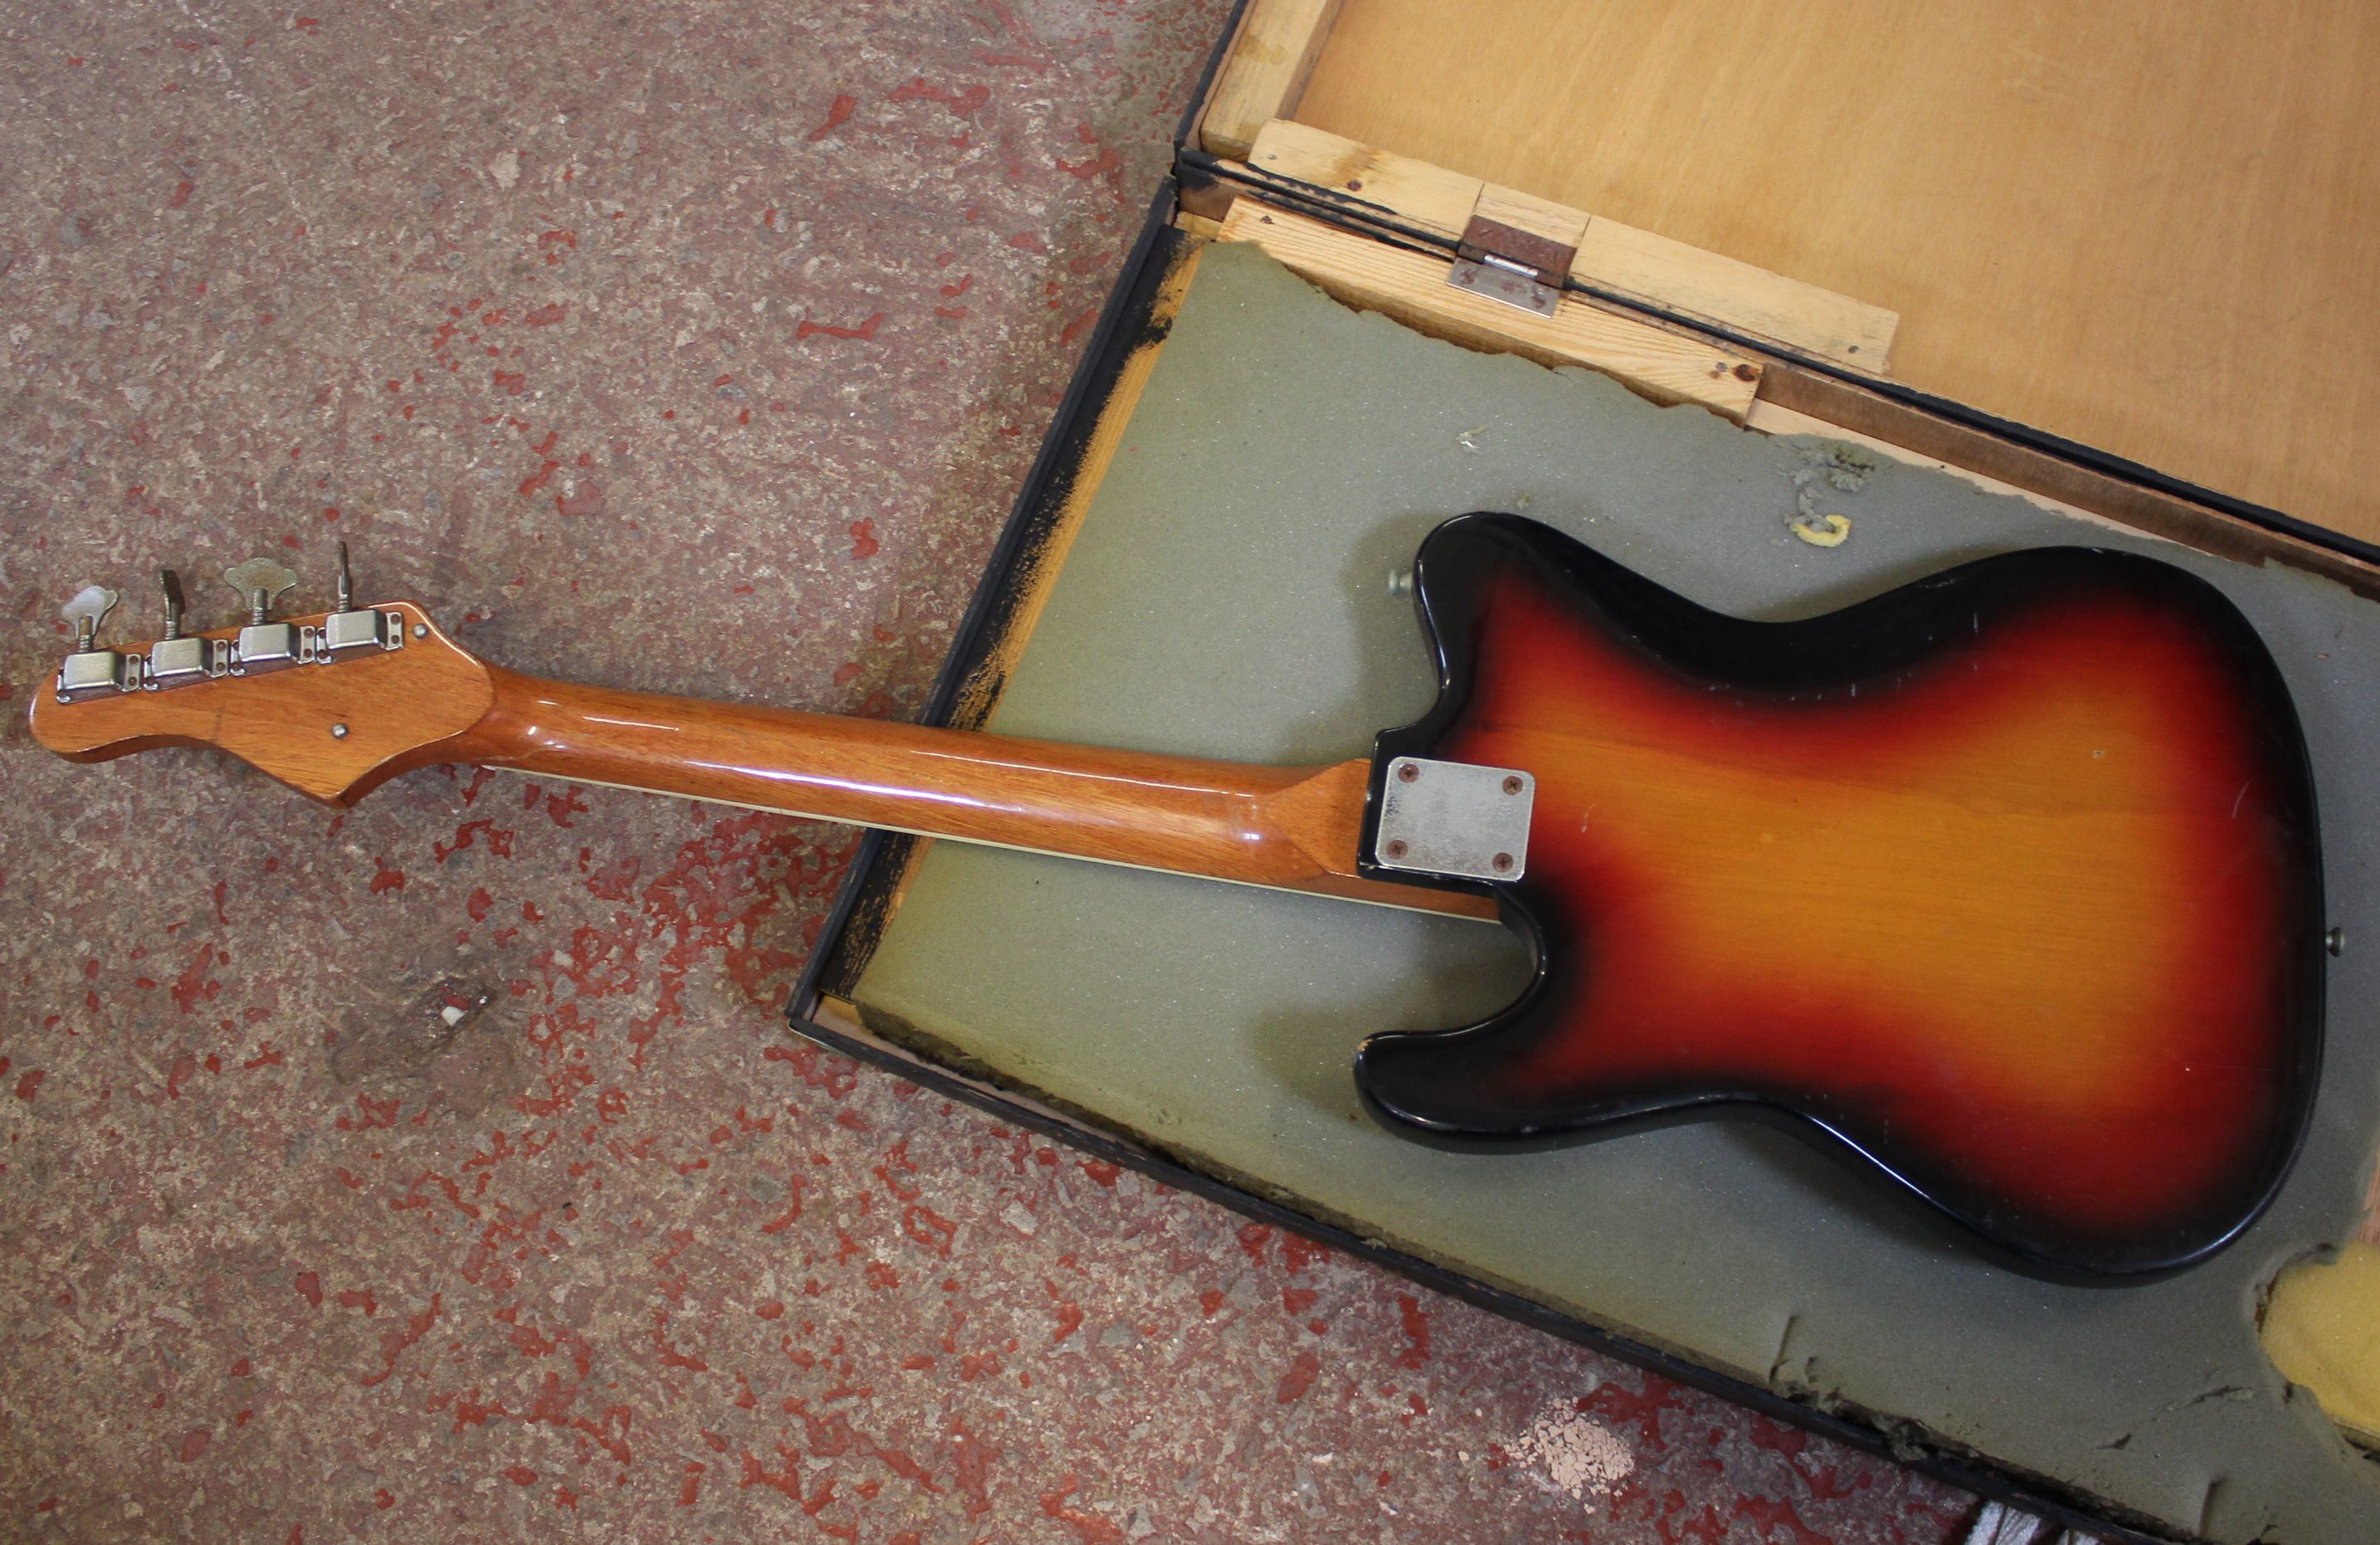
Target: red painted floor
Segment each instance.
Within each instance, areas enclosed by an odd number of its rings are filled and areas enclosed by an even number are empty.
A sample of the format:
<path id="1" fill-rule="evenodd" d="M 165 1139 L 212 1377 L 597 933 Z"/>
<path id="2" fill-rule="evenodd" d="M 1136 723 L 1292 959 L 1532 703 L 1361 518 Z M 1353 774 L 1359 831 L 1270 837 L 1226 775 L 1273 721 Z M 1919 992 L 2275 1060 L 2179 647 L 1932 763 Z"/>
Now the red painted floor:
<path id="1" fill-rule="evenodd" d="M 428 4 L 304 9 L 191 2 L 0 6 L 0 493 L 8 785 L 0 847 L 0 1536 L 34 1540 L 827 1537 L 858 1541 L 1428 1540 L 1944 1541 L 1973 1508 L 1959 1493 L 1455 1304 L 786 1040 L 777 1014 L 854 849 L 842 829 L 487 774 L 415 774 L 339 814 L 222 760 L 174 751 L 78 770 L 30 746 L 22 708 L 65 643 L 55 609 L 84 582 L 125 590 L 113 638 L 147 636 L 157 566 L 179 567 L 204 623 L 229 620 L 222 567 L 261 551 L 299 568 L 298 604 L 328 602 L 333 542 L 351 541 L 365 598 L 416 595 L 495 661 L 591 681 L 878 715 L 916 712 L 1152 191 L 1222 5 L 1094 0 L 832 5 Z M 437 1005 L 485 993 L 489 1006 L 449 1028 Z"/>

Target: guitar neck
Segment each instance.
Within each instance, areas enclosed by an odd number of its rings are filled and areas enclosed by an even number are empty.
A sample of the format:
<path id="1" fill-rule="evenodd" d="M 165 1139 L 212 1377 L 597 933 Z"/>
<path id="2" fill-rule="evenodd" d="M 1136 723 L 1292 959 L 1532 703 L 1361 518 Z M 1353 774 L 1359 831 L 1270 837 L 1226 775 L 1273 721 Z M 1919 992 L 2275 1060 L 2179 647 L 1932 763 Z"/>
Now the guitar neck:
<path id="1" fill-rule="evenodd" d="M 1360 759 L 1316 767 L 1281 768 L 1158 755 L 563 684 L 491 667 L 493 702 L 478 723 L 421 760 L 467 761 L 547 776 L 1224 881 L 1475 918 L 1493 918 L 1493 905 L 1475 896 L 1372 880 L 1356 870 L 1369 763 Z"/>

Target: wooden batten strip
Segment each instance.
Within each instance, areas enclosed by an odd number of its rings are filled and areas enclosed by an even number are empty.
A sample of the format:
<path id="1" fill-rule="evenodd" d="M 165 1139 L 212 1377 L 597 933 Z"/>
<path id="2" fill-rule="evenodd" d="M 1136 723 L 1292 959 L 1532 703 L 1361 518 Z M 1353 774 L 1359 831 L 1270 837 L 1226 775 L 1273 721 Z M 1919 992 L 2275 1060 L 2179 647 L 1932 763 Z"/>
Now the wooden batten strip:
<path id="1" fill-rule="evenodd" d="M 1200 143 L 1209 153 L 1232 160 L 1246 160 L 1257 132 L 1269 121 L 1293 114 L 1341 7 L 1342 0 L 1251 0 L 1209 97 L 1200 123 Z"/>
<path id="2" fill-rule="evenodd" d="M 1359 214 L 1367 213 L 1451 244 L 1459 240 L 1486 188 L 1483 179 L 1390 152 L 1282 118 L 1262 125 L 1245 161 L 1250 169 L 1267 178 L 1297 185 L 1296 191 L 1320 196 L 1323 201 Z"/>
<path id="3" fill-rule="evenodd" d="M 1551 366 L 1583 366 L 1609 374 L 1655 402 L 1699 404 L 1741 424 L 1749 411 L 1762 375 L 1759 364 L 1718 347 L 1602 309 L 1575 296 L 1564 296 L 1555 316 L 1549 319 L 1448 285 L 1451 260 L 1404 249 L 1244 197 L 1234 202 L 1219 233 L 1221 240 L 1251 242 L 1345 304 L 1382 312 L 1421 331 L 1482 351 L 1516 353 Z"/>
<path id="4" fill-rule="evenodd" d="M 1628 225 L 1278 117 L 1257 129 L 1245 161 L 1253 172 L 1287 181 L 1359 214 L 1368 205 L 1378 217 L 1452 243 L 1475 213 L 1578 249 L 1571 275 L 1578 283 L 1872 374 L 1887 372 L 1897 313 Z"/>
<path id="5" fill-rule="evenodd" d="M 1899 314 L 1599 215 L 1589 218 L 1572 273 L 1577 282 L 1799 352 L 1876 376 L 1887 375 Z"/>
<path id="6" fill-rule="evenodd" d="M 2380 601 L 2380 568 L 2333 549 L 2088 467 L 1787 362 L 1769 362 L 1759 391 L 1760 408 L 1747 422 L 1762 428 L 1770 407 L 1791 410 L 1801 421 L 1779 432 L 1807 432 L 1810 425 L 1851 431 L 1854 436 L 1902 452 L 2223 557 L 2257 566 L 2275 561 L 2331 578 L 2360 596 Z"/>

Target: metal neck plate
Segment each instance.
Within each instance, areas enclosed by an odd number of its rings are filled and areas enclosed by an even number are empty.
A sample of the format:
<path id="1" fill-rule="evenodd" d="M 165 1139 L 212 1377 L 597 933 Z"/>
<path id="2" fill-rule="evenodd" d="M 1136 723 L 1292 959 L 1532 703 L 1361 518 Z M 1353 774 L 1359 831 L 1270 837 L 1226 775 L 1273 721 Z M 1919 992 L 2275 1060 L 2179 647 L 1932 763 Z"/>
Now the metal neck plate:
<path id="1" fill-rule="evenodd" d="M 1392 759 L 1385 771 L 1373 860 L 1381 870 L 1492 882 L 1515 882 L 1525 872 L 1535 778 L 1522 770 L 1401 756 Z"/>

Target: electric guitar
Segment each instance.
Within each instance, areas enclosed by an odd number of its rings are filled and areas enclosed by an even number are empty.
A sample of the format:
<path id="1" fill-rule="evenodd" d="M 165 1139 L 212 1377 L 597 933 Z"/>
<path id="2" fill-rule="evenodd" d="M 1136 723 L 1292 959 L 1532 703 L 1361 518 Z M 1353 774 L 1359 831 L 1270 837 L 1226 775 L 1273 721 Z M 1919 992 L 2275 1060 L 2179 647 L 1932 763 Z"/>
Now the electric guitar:
<path id="1" fill-rule="evenodd" d="M 1363 1100 L 1392 1128 L 1445 1146 L 1534 1147 L 1728 1113 L 1772 1116 L 1864 1162 L 2026 1271 L 2084 1281 L 2136 1278 L 2194 1264 L 2239 1235 L 2272 1199 L 2299 1148 L 2318 1081 L 2325 952 L 2314 797 L 2300 728 L 2278 671 L 2248 623 L 2213 587 L 2166 563 L 2107 550 L 2036 549 L 1968 564 L 1825 616 L 1774 625 L 1711 613 L 1539 524 L 1475 514 L 1440 525 L 1418 554 L 1414 592 L 1439 662 L 1440 697 L 1422 721 L 1380 734 L 1371 757 L 1300 769 L 1208 761 L 559 684 L 478 661 L 408 602 L 356 606 L 342 575 L 333 612 L 275 621 L 271 604 L 295 577 L 261 560 L 227 575 L 251 602 L 245 626 L 186 635 L 169 575 L 167 637 L 142 650 L 102 649 L 87 605 L 76 651 L 33 698 L 33 734 L 61 756 L 94 761 L 164 745 L 218 747 L 315 798 L 344 805 L 407 769 L 456 761 L 1477 918 L 1519 930 L 1536 963 L 1518 1000 L 1475 1026 L 1370 1037 L 1354 1064 Z"/>

